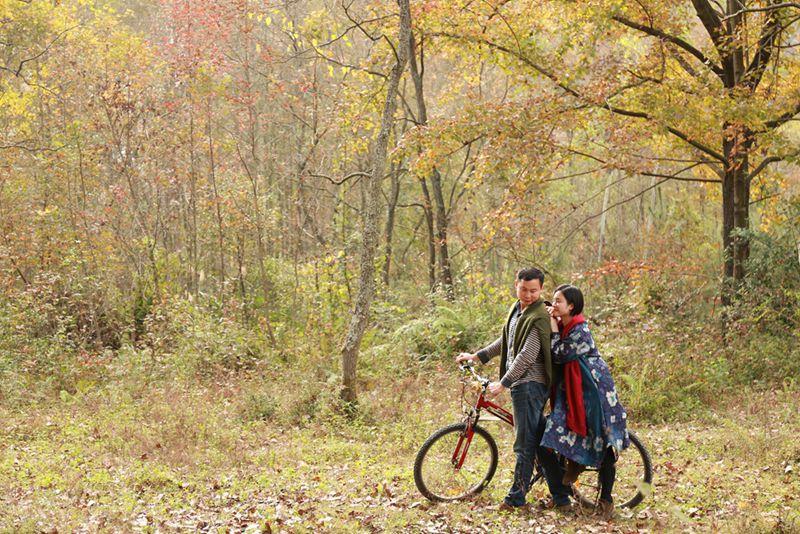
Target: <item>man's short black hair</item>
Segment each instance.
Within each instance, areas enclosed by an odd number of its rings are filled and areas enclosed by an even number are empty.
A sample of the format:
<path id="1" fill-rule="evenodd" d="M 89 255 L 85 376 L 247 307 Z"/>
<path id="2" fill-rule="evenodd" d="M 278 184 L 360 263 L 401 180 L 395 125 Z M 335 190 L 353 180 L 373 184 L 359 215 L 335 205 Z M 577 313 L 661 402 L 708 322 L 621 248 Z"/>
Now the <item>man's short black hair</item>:
<path id="1" fill-rule="evenodd" d="M 563 296 L 567 303 L 573 306 L 571 314 L 573 317 L 583 312 L 584 304 L 584 299 L 581 291 L 576 287 L 571 285 L 567 285 L 564 287 L 560 286 L 560 289 L 557 289 Z"/>
<path id="2" fill-rule="evenodd" d="M 540 281 L 540 286 L 544 287 L 543 286 L 545 277 L 543 272 L 535 267 L 520 269 L 517 273 L 516 279 L 522 281 L 530 281 L 536 279 Z"/>

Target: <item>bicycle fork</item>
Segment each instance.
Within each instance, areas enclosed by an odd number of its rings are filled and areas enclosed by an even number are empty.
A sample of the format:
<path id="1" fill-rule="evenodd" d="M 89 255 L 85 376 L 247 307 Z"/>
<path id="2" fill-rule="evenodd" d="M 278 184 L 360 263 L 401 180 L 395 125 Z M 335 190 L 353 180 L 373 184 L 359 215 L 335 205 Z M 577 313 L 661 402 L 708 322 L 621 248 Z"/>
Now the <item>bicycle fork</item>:
<path id="1" fill-rule="evenodd" d="M 455 450 L 451 459 L 451 463 L 456 470 L 460 469 L 463 465 L 474 434 L 473 425 L 468 423 L 467 424 L 465 431 L 461 433 Z"/>
<path id="2" fill-rule="evenodd" d="M 481 408 L 485 409 L 501 421 L 514 426 L 513 415 L 509 412 L 501 407 L 485 399 L 481 393 L 476 406 L 464 417 L 465 429 L 461 434 L 451 459 L 451 463 L 455 470 L 459 470 L 463 465 L 474 434 L 474 427 L 477 423 L 479 419 Z"/>

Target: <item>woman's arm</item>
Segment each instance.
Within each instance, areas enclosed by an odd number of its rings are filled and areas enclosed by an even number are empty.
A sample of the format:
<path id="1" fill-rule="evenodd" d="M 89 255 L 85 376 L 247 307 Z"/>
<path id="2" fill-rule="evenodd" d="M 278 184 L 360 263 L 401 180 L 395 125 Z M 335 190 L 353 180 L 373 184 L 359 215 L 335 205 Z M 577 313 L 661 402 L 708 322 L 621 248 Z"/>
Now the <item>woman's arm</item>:
<path id="1" fill-rule="evenodd" d="M 559 334 L 555 333 L 551 335 L 551 354 L 553 362 L 557 364 L 563 364 L 576 359 L 581 356 L 589 353 L 592 345 L 591 340 L 591 336 L 586 328 L 576 327 L 570 333 L 567 338 L 562 340 Z"/>
<path id="2" fill-rule="evenodd" d="M 569 338 L 562 340 L 559 333 L 551 333 L 551 356 L 553 364 L 563 364 L 575 358 L 569 357 L 573 351 L 570 342 Z"/>

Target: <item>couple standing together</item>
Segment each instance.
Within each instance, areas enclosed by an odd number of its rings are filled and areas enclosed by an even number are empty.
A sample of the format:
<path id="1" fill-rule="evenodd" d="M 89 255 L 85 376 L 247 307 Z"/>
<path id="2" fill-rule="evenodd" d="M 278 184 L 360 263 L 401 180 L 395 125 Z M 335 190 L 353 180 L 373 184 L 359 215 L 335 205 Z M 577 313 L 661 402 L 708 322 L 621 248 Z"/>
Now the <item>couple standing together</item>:
<path id="1" fill-rule="evenodd" d="M 552 306 L 547 306 L 542 298 L 544 275 L 539 269 L 529 268 L 518 271 L 515 282 L 516 302 L 511 308 L 500 338 L 474 354 L 462 353 L 456 358 L 456 362 L 479 361 L 485 363 L 500 354 L 500 381 L 489 384 L 487 391 L 490 396 L 496 396 L 509 389 L 512 400 L 516 435 L 513 449 L 516 455 L 514 482 L 499 509 L 514 510 L 525 506 L 533 470 L 533 461 L 536 456 L 544 471 L 551 498 L 538 507 L 566 512 L 571 510 L 572 484 L 586 467 L 599 468 L 601 491 L 599 510 L 606 519 L 613 515 L 612 489 L 615 477 L 615 465 L 618 454 L 629 445 L 625 410 L 619 402 L 608 366 L 600 356 L 583 315 L 583 296 L 579 289 L 570 285 L 561 285 L 554 290 Z M 551 413 L 545 418 L 543 412 L 547 399 L 551 399 Z M 559 455 L 566 459 L 566 469 L 562 468 Z"/>

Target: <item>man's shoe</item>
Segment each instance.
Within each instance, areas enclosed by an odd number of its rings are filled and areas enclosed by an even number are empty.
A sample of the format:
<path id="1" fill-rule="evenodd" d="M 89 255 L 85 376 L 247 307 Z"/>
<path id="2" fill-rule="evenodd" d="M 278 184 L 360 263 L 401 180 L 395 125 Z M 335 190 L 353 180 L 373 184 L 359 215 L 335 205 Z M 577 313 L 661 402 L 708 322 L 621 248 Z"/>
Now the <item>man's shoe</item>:
<path id="1" fill-rule="evenodd" d="M 597 506 L 595 513 L 601 518 L 606 521 L 613 520 L 615 513 L 614 503 L 600 499 Z"/>
<path id="2" fill-rule="evenodd" d="M 572 503 L 568 503 L 559 505 L 558 506 L 552 498 L 549 498 L 545 500 L 540 500 L 537 504 L 537 510 L 542 511 L 550 511 L 554 510 L 561 513 L 570 513 L 574 511 Z"/>
<path id="3" fill-rule="evenodd" d="M 566 471 L 562 479 L 562 483 L 566 486 L 571 486 L 575 482 L 576 482 L 579 476 L 586 468 L 585 466 L 572 461 L 567 461 Z"/>
<path id="4" fill-rule="evenodd" d="M 499 512 L 518 513 L 527 512 L 529 506 L 525 505 L 517 506 L 513 506 L 504 501 L 499 505 L 497 509 Z"/>

